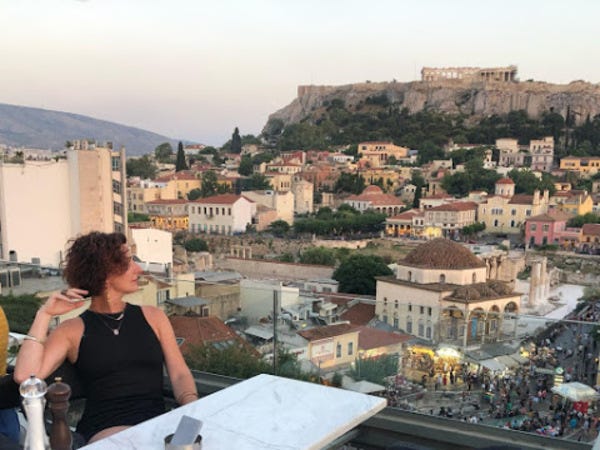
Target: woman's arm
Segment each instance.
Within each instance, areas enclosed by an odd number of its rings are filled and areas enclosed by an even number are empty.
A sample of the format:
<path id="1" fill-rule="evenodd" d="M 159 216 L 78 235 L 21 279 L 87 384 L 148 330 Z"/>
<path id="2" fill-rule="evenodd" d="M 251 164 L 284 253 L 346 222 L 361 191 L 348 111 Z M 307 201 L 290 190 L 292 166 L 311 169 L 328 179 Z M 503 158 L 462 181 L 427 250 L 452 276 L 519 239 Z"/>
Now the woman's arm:
<path id="1" fill-rule="evenodd" d="M 48 336 L 49 326 L 53 316 L 66 313 L 83 305 L 83 299 L 81 295 L 88 292 L 76 289 L 72 289 L 65 293 L 61 292 L 52 294 L 46 302 L 37 312 L 28 334 L 22 343 L 18 354 L 13 377 L 17 383 L 21 383 L 31 375 L 44 379 L 54 371 L 63 362 L 72 346 L 73 342 L 72 336 L 79 324 L 74 321 L 79 319 L 66 321 L 58 327 Z"/>
<path id="2" fill-rule="evenodd" d="M 154 324 L 158 333 L 159 340 L 164 354 L 165 362 L 174 393 L 175 399 L 181 406 L 198 399 L 197 391 L 195 381 L 185 361 L 177 344 L 173 329 L 167 317 L 163 311 L 154 307 L 144 306 L 143 310 Z"/>

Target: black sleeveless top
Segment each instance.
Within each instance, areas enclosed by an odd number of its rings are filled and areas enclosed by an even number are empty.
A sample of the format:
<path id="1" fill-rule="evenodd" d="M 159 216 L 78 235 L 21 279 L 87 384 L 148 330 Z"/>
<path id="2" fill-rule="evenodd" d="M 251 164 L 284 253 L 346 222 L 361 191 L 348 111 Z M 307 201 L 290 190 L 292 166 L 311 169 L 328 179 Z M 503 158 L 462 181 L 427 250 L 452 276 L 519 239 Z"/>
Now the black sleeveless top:
<path id="1" fill-rule="evenodd" d="M 83 415 L 76 429 L 88 441 L 94 434 L 108 427 L 124 425 L 135 425 L 165 412 L 165 407 L 162 393 L 164 356 L 158 338 L 144 316 L 140 306 L 126 304 L 123 320 L 117 321 L 97 313 L 86 311 L 80 316 L 84 323 L 84 329 L 79 348 L 78 358 L 74 365 L 82 384 L 86 402 Z M 118 328 L 118 335 L 111 331 Z"/>

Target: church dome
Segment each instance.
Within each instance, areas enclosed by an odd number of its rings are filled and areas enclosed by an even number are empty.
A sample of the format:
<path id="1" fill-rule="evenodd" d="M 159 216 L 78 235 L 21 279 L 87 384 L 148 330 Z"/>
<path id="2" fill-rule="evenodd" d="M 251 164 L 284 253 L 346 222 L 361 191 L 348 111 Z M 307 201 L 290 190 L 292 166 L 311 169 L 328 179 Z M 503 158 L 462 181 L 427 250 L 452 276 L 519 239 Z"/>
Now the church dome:
<path id="1" fill-rule="evenodd" d="M 485 267 L 485 263 L 464 246 L 450 240 L 439 238 L 420 245 L 410 252 L 401 263 L 411 266 L 427 269 L 436 269 L 455 270 L 481 268 Z"/>

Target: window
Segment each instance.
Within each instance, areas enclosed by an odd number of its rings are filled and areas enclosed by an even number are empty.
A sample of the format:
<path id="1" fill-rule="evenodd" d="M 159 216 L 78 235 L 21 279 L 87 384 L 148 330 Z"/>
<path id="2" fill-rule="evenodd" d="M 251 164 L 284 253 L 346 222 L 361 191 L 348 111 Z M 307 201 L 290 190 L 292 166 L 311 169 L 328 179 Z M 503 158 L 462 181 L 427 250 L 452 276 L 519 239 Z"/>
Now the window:
<path id="1" fill-rule="evenodd" d="M 431 316 L 432 314 L 432 308 L 430 307 L 427 308 L 428 312 L 428 316 Z"/>
<path id="2" fill-rule="evenodd" d="M 342 347 L 340 343 L 338 343 L 336 347 L 336 357 L 339 358 L 341 357 Z"/>
<path id="3" fill-rule="evenodd" d="M 418 326 L 418 336 L 423 337 L 425 332 L 424 327 L 424 325 L 422 321 L 419 321 Z"/>
<path id="4" fill-rule="evenodd" d="M 113 156 L 111 159 L 112 170 L 115 171 L 120 171 L 121 169 L 121 161 L 119 156 Z"/>
<path id="5" fill-rule="evenodd" d="M 530 225 L 530 231 L 536 231 L 537 229 L 537 225 L 533 223 L 531 224 Z"/>
<path id="6" fill-rule="evenodd" d="M 228 208 L 228 215 L 231 216 L 231 208 Z"/>
<path id="7" fill-rule="evenodd" d="M 396 317 L 394 317 L 393 322 L 393 327 L 397 329 L 398 327 L 399 329 L 399 319 Z"/>
<path id="8" fill-rule="evenodd" d="M 424 306 L 420 306 L 420 314 L 424 314 Z"/>
<path id="9" fill-rule="evenodd" d="M 384 306 L 386 306 L 388 302 L 387 297 L 384 297 L 383 300 Z"/>
<path id="10" fill-rule="evenodd" d="M 439 282 L 440 284 L 444 284 L 446 280 L 445 275 L 446 274 L 440 274 L 439 278 Z"/>
<path id="11" fill-rule="evenodd" d="M 388 322 L 388 318 L 387 314 L 384 314 L 382 317 L 382 321 L 387 324 Z"/>
<path id="12" fill-rule="evenodd" d="M 408 271 L 408 275 L 407 277 L 408 281 L 412 281 L 412 271 Z"/>
<path id="13" fill-rule="evenodd" d="M 412 332 L 412 319 L 409 315 L 409 317 L 407 317 L 407 321 L 406 326 L 407 333 L 411 334 Z"/>
<path id="14" fill-rule="evenodd" d="M 352 355 L 353 353 L 353 342 L 349 342 L 351 343 L 348 343 L 348 355 Z"/>
<path id="15" fill-rule="evenodd" d="M 431 339 L 431 326 L 427 326 L 426 331 L 426 338 Z"/>
<path id="16" fill-rule="evenodd" d="M 397 309 L 398 309 L 399 305 L 399 304 L 398 300 L 395 300 L 394 303 L 394 308 Z"/>
<path id="17" fill-rule="evenodd" d="M 121 204 L 117 202 L 113 202 L 113 212 L 115 215 L 122 216 L 123 214 L 123 209 L 122 204 Z"/>
<path id="18" fill-rule="evenodd" d="M 512 209 L 511 211 L 511 215 L 514 216 L 515 216 L 517 212 L 516 209 Z"/>
<path id="19" fill-rule="evenodd" d="M 121 194 L 121 183 L 118 181 L 113 179 L 112 182 L 112 189 L 113 193 Z M 135 193 L 134 195 L 134 200 L 135 198 Z"/>
<path id="20" fill-rule="evenodd" d="M 412 305 L 410 302 L 408 305 L 408 311 L 411 312 L 412 312 Z"/>
<path id="21" fill-rule="evenodd" d="M 543 227 L 543 232 L 545 232 L 549 231 L 549 226 L 548 224 L 544 224 Z"/>

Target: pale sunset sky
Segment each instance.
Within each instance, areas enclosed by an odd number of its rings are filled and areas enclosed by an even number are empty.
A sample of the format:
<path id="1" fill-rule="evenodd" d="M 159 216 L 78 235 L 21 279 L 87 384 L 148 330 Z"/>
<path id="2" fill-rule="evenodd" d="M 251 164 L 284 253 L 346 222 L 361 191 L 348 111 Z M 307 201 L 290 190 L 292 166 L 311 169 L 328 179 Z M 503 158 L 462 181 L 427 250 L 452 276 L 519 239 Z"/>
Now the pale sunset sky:
<path id="1" fill-rule="evenodd" d="M 145 129 L 178 139 L 220 146 L 228 139 L 236 125 L 242 134 L 259 134 L 269 114 L 293 101 L 300 84 L 337 85 L 366 81 L 418 80 L 422 66 L 491 66 L 518 65 L 519 78 L 564 83 L 578 79 L 600 83 L 600 0 L 551 1 L 503 0 L 494 2 L 458 0 L 239 0 L 0 0 L 0 102 L 76 113 Z"/>

